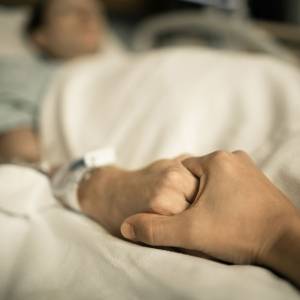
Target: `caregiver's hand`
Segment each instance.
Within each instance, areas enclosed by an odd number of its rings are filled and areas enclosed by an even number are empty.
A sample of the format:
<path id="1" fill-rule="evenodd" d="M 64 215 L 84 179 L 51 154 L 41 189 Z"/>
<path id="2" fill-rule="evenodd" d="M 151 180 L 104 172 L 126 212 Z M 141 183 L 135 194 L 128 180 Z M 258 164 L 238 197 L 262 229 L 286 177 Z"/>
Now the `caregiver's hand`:
<path id="1" fill-rule="evenodd" d="M 181 161 L 188 156 L 182 156 L 172 160 L 164 160 L 158 161 L 147 167 L 141 170 L 135 171 L 128 171 L 115 167 L 106 167 L 94 170 L 88 180 L 84 181 L 80 184 L 78 195 L 81 208 L 84 213 L 100 223 L 113 234 L 120 235 L 120 227 L 122 223 L 127 217 L 140 212 L 151 212 L 163 215 L 170 215 L 177 214 L 185 210 L 193 200 L 198 189 L 198 180 L 183 166 Z"/>
<path id="2" fill-rule="evenodd" d="M 278 190 L 256 166 L 246 153 L 238 151 L 233 153 L 219 152 L 200 158 L 191 158 L 182 163 L 194 174 L 200 178 L 200 186 L 198 195 L 192 206 L 181 214 L 174 216 L 160 216 L 153 214 L 138 214 L 129 218 L 122 224 L 121 231 L 123 236 L 134 241 L 138 241 L 155 246 L 168 246 L 179 247 L 198 251 L 220 260 L 238 264 L 260 264 L 273 269 L 285 275 L 294 282 L 300 285 L 300 219 L 298 211 L 282 192 Z"/>

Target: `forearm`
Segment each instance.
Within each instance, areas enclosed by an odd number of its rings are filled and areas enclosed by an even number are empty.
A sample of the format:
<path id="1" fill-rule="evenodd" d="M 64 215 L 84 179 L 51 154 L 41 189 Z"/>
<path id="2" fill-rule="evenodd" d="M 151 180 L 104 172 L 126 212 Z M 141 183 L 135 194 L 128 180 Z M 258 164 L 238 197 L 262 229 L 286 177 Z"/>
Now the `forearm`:
<path id="1" fill-rule="evenodd" d="M 4 134 L 0 135 L 0 161 L 6 163 L 4 162 L 9 162 L 13 160 L 17 160 L 24 161 L 32 163 L 40 160 L 40 149 L 38 136 L 29 128 L 19 128 L 21 129 L 16 129 Z"/>
<path id="2" fill-rule="evenodd" d="M 263 260 L 263 264 L 270 268 L 289 279 L 293 283 L 300 288 L 300 213 L 293 218 L 292 217 L 287 225 L 286 231 L 284 229 L 282 236 L 278 240 L 273 246 L 270 252 Z"/>

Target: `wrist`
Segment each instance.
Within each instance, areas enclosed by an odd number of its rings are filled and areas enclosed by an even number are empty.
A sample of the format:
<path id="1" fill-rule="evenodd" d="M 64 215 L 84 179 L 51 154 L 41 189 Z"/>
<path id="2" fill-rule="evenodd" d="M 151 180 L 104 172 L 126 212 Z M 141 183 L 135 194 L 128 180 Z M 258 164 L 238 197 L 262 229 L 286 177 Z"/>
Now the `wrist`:
<path id="1" fill-rule="evenodd" d="M 116 159 L 115 152 L 112 148 L 108 148 L 104 149 L 100 149 L 92 152 L 88 152 L 80 158 L 73 160 L 66 164 L 60 167 L 51 177 L 51 181 L 52 189 L 54 194 L 65 206 L 78 212 L 81 212 L 80 201 L 86 198 L 87 193 L 85 193 L 85 189 L 83 187 L 83 192 L 81 192 L 81 186 L 86 186 L 82 184 L 89 176 L 92 170 L 101 170 L 100 167 L 106 166 L 110 165 L 114 163 Z"/>
<path id="2" fill-rule="evenodd" d="M 290 217 L 287 222 L 283 226 L 282 231 L 269 250 L 262 258 L 261 256 L 260 264 L 265 266 L 286 277 L 294 283 L 299 286 L 300 284 L 300 221 L 300 215 L 297 211 L 296 214 Z"/>
<path id="3" fill-rule="evenodd" d="M 89 171 L 79 183 L 77 192 L 78 196 L 78 200 L 81 207 L 85 207 L 89 205 L 90 202 L 94 202 L 95 195 L 93 192 L 97 189 L 97 195 L 106 194 L 111 182 L 121 171 L 118 167 L 112 166 L 106 166 L 104 167 L 96 168 Z"/>
<path id="4" fill-rule="evenodd" d="M 122 180 L 127 172 L 124 170 L 115 166 L 106 166 L 92 170 L 79 184 L 77 193 L 79 205 L 83 213 L 102 225 L 111 232 L 118 230 L 111 225 L 115 223 L 111 220 L 117 219 L 117 211 L 114 204 L 116 197 L 122 197 L 122 187 L 120 187 Z"/>

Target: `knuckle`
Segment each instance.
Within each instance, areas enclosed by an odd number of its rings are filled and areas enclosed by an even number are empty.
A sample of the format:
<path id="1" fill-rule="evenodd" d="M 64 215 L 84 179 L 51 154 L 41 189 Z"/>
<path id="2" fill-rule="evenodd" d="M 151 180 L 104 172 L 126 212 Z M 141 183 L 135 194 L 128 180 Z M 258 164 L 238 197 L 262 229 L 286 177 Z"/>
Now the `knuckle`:
<path id="1" fill-rule="evenodd" d="M 172 215 L 173 213 L 173 207 L 168 204 L 167 198 L 159 197 L 155 197 L 157 198 L 152 199 L 149 204 L 149 207 L 151 211 L 162 215 Z"/>
<path id="2" fill-rule="evenodd" d="M 213 162 L 216 168 L 221 171 L 229 175 L 233 173 L 234 171 L 234 162 L 233 157 L 234 157 L 232 153 L 229 153 L 225 151 L 218 151 L 214 153 Z"/>
<path id="3" fill-rule="evenodd" d="M 186 199 L 182 199 L 182 201 L 178 201 L 171 206 L 171 208 L 168 208 L 168 212 L 172 215 L 176 215 L 181 213 L 187 209 L 188 207 L 188 203 L 184 200 Z"/>
<path id="4" fill-rule="evenodd" d="M 178 214 L 182 212 L 187 208 L 187 204 L 188 204 L 183 196 L 178 198 L 172 199 L 166 194 L 163 194 L 166 196 L 161 196 L 161 195 L 152 199 L 149 203 L 149 209 L 153 212 L 163 215 L 167 215 L 169 216 Z"/>
<path id="5" fill-rule="evenodd" d="M 154 212 L 159 213 L 164 204 L 162 203 L 164 202 L 162 197 L 159 195 L 150 200 L 149 205 L 150 210 L 152 210 Z"/>
<path id="6" fill-rule="evenodd" d="M 215 157 L 218 158 L 224 158 L 228 157 L 229 153 L 229 152 L 223 150 L 219 150 L 215 152 Z"/>
<path id="7" fill-rule="evenodd" d="M 229 153 L 223 150 L 219 150 L 213 153 L 213 158 L 216 160 L 222 160 L 220 161 L 228 159 L 230 155 Z"/>
<path id="8" fill-rule="evenodd" d="M 158 168 L 165 168 L 170 165 L 171 160 L 169 159 L 161 159 L 157 161 L 152 164 L 153 167 Z"/>
<path id="9" fill-rule="evenodd" d="M 171 167 L 165 172 L 164 177 L 164 183 L 166 184 L 170 184 L 172 185 L 178 183 L 182 178 L 182 177 L 177 167 Z"/>

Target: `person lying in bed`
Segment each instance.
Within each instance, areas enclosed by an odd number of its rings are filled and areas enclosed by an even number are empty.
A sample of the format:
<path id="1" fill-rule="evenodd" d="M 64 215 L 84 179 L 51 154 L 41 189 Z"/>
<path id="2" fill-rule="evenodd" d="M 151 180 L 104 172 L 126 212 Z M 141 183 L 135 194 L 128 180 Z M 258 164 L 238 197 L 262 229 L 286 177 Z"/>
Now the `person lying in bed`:
<path id="1" fill-rule="evenodd" d="M 26 33 L 30 42 L 37 50 L 37 56 L 31 59 L 17 58 L 2 58 L 0 62 L 0 162 L 8 162 L 16 160 L 30 162 L 39 161 L 40 156 L 37 123 L 37 117 L 42 96 L 57 68 L 62 62 L 85 55 L 98 53 L 101 49 L 103 34 L 103 27 L 99 3 L 95 0 L 42 0 L 37 2 L 33 10 L 26 29 Z"/>
<path id="2" fill-rule="evenodd" d="M 112 166 L 94 170 L 80 183 L 78 191 L 79 202 L 83 213 L 97 221 L 114 235 L 123 236 L 130 240 L 156 246 L 166 246 L 177 247 L 202 253 L 215 259 L 238 264 L 259 264 L 270 268 L 286 276 L 293 282 L 299 285 L 300 220 L 299 213 L 286 197 L 258 170 L 248 156 L 241 152 L 234 153 L 218 152 L 206 157 L 187 159 L 183 157 L 172 160 L 159 161 L 141 170 L 128 171 Z M 4 162 L 18 159 L 34 162 L 39 160 L 39 143 L 36 131 L 35 120 L 41 93 L 59 62 L 86 54 L 97 53 L 101 44 L 101 20 L 96 0 L 46 0 L 39 3 L 28 28 L 29 36 L 44 58 L 39 61 L 27 62 L 2 62 L 0 81 L 1 79 L 0 154 Z"/>

